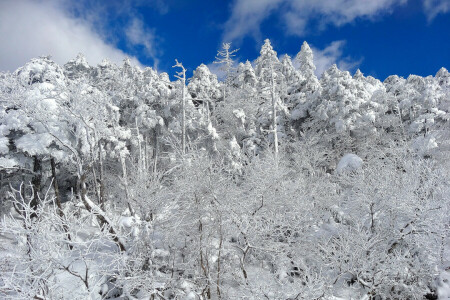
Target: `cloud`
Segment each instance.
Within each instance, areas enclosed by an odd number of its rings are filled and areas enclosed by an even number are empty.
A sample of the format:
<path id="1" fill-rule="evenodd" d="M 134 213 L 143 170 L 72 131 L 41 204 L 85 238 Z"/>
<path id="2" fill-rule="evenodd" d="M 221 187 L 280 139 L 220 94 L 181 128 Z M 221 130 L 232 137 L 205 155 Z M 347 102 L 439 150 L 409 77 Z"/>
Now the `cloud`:
<path id="1" fill-rule="evenodd" d="M 125 31 L 126 37 L 129 43 L 133 46 L 143 46 L 145 54 L 149 57 L 153 59 L 155 68 L 157 68 L 159 61 L 156 55 L 156 49 L 154 48 L 155 42 L 156 37 L 153 30 L 146 28 L 144 24 L 141 20 L 137 18 L 133 18 L 129 25 Z"/>
<path id="2" fill-rule="evenodd" d="M 425 13 L 429 22 L 431 22 L 438 14 L 442 13 L 446 13 L 450 11 L 450 1 L 448 0 L 423 0 L 423 4 Z"/>
<path id="3" fill-rule="evenodd" d="M 261 23 L 272 13 L 277 12 L 288 33 L 294 35 L 303 36 L 308 29 L 308 27 L 314 20 L 318 29 L 322 29 L 331 24 L 339 26 L 352 22 L 356 19 L 361 18 L 365 18 L 372 19 L 379 15 L 391 12 L 396 6 L 406 3 L 408 0 L 259 0 L 235 0 L 232 9 L 231 15 L 225 24 L 225 29 L 223 37 L 223 41 L 238 41 L 247 35 L 252 35 L 255 39 L 259 39 Z"/>
<path id="4" fill-rule="evenodd" d="M 153 9 L 155 10 L 162 15 L 163 15 L 169 12 L 171 2 L 173 2 L 174 1 L 160 0 L 108 0 L 107 2 L 114 4 L 116 8 L 120 8 L 121 7 L 125 9 L 136 9 L 142 7 Z"/>
<path id="5" fill-rule="evenodd" d="M 334 41 L 329 45 L 323 49 L 318 49 L 314 47 L 311 47 L 314 55 L 314 62 L 316 66 L 316 75 L 320 77 L 324 72 L 334 64 L 335 64 L 342 70 L 347 70 L 353 72 L 361 63 L 363 59 L 356 60 L 348 56 L 343 57 L 343 49 L 346 43 L 343 39 L 338 41 Z"/>
<path id="6" fill-rule="evenodd" d="M 0 4 L 0 70 L 7 70 L 12 71 L 21 66 L 33 57 L 50 54 L 57 63 L 62 64 L 73 58 L 80 52 L 84 53 L 90 64 L 95 64 L 106 58 L 119 64 L 127 55 L 113 45 L 106 42 L 104 37 L 100 35 L 86 19 L 71 16 L 61 4 L 63 2 L 49 1 L 37 1 L 23 0 L 19 1 L 9 0 L 2 0 Z M 140 64 L 136 58 L 132 57 L 132 63 Z"/>
<path id="7" fill-rule="evenodd" d="M 145 0 L 141 0 L 137 2 L 141 5 L 145 5 L 150 6 L 154 8 L 161 14 L 167 14 L 169 11 L 169 4 L 164 0 L 157 0 L 151 1 Z"/>
<path id="8" fill-rule="evenodd" d="M 223 37 L 223 41 L 228 42 L 235 41 L 239 42 L 243 37 L 249 34 L 253 36 L 256 40 L 260 40 L 260 32 L 259 28 L 262 21 L 274 11 L 284 0 L 236 0 L 232 8 L 231 16 L 225 24 L 225 31 Z"/>
<path id="9" fill-rule="evenodd" d="M 218 79 L 218 80 L 222 81 L 225 80 L 226 76 L 226 72 L 223 70 L 223 66 L 219 64 L 212 62 L 206 65 L 210 71 L 212 73 L 216 75 Z"/>
<path id="10" fill-rule="evenodd" d="M 372 19 L 379 15 L 392 12 L 393 8 L 398 5 L 404 4 L 408 0 L 304 0 L 300 1 L 290 0 L 289 9 L 281 13 L 290 16 L 286 21 L 287 29 L 293 34 L 301 35 L 305 32 L 297 29 L 294 22 L 303 22 L 308 23 L 311 19 L 315 18 L 319 19 L 319 27 L 323 28 L 330 24 L 337 26 L 341 26 L 354 21 L 359 18 L 365 18 Z"/>
<path id="11" fill-rule="evenodd" d="M 335 64 L 340 68 L 338 69 L 354 72 L 359 65 L 361 64 L 363 59 L 355 59 L 349 56 L 343 56 L 343 52 L 346 42 L 345 40 L 338 40 L 334 41 L 324 48 L 322 49 L 317 48 L 311 45 L 310 46 L 313 52 L 314 59 L 314 63 L 316 67 L 315 75 L 320 78 L 322 74 L 334 64 Z M 299 67 L 298 61 L 294 59 L 293 64 L 295 68 Z M 296 55 L 295 53 L 294 55 L 289 55 L 294 58 Z"/>

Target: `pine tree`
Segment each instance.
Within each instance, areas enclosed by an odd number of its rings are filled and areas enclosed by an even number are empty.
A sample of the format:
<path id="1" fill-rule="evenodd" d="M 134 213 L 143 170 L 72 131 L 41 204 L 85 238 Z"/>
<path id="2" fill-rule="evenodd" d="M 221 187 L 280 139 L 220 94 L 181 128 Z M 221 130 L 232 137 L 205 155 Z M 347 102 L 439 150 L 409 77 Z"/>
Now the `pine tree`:
<path id="1" fill-rule="evenodd" d="M 301 47 L 301 48 L 300 52 L 296 55 L 296 58 L 295 58 L 299 65 L 299 71 L 301 75 L 305 78 L 313 77 L 316 69 L 316 67 L 314 64 L 313 56 L 313 52 L 310 47 L 308 43 L 304 41 Z"/>
<path id="2" fill-rule="evenodd" d="M 222 48 L 222 50 L 219 50 L 216 56 L 216 60 L 213 62 L 222 65 L 222 70 L 224 71 L 225 75 L 225 83 L 223 87 L 223 96 L 224 102 L 226 101 L 227 93 L 227 89 L 229 86 L 232 80 L 231 76 L 233 69 L 234 62 L 233 58 L 237 55 L 235 54 L 239 49 L 230 50 L 231 48 L 231 43 L 223 43 Z"/>
<path id="3" fill-rule="evenodd" d="M 304 119 L 311 115 L 311 111 L 315 110 L 317 103 L 313 101 L 313 94 L 320 89 L 320 84 L 318 79 L 314 73 L 316 69 L 313 59 L 313 53 L 306 41 L 302 44 L 300 52 L 296 56 L 296 62 L 299 66 L 298 72 L 300 77 L 299 81 L 292 89 L 289 101 L 291 104 L 292 109 L 291 114 L 291 119 L 296 123 L 296 127 L 299 127 Z"/>
<path id="4" fill-rule="evenodd" d="M 186 70 L 182 64 L 182 63 L 178 62 L 178 60 L 174 60 L 176 61 L 176 64 L 172 67 L 176 68 L 175 67 L 181 68 L 181 71 L 177 72 L 177 73 L 176 77 L 179 79 L 182 91 L 181 99 L 182 103 L 182 147 L 181 151 L 182 155 L 184 155 L 186 151 L 186 101 L 185 97 L 186 81 Z"/>
<path id="5" fill-rule="evenodd" d="M 282 67 L 278 59 L 277 54 L 272 47 L 269 39 L 266 39 L 261 49 L 260 54 L 256 61 L 255 73 L 258 79 L 259 85 L 259 92 L 264 102 L 269 96 L 271 100 L 271 127 L 270 132 L 272 133 L 275 158 L 278 159 L 278 129 L 279 131 L 278 124 L 280 121 L 277 116 L 277 111 L 284 108 L 284 104 L 280 103 L 280 95 L 283 91 L 280 88 L 284 79 L 281 71 Z M 261 120 L 264 122 L 260 122 L 264 125 L 265 114 L 269 114 L 269 112 L 264 112 L 264 107 L 262 107 L 262 111 L 259 113 L 263 114 Z"/>
<path id="6" fill-rule="evenodd" d="M 211 112 L 215 109 L 216 103 L 221 97 L 220 86 L 216 75 L 211 73 L 207 66 L 202 63 L 194 72 L 193 77 L 189 79 L 189 83 L 187 87 L 188 91 L 194 102 L 197 106 L 202 105 L 202 108 L 208 119 L 209 120 Z"/>

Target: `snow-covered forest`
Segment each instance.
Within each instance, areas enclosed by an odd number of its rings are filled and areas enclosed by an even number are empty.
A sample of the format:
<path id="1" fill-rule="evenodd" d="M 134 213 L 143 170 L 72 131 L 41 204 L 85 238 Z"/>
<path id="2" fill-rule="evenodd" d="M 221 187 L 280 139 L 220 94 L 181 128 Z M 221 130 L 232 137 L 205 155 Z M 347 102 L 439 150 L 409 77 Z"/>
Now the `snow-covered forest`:
<path id="1" fill-rule="evenodd" d="M 119 66 L 106 60 L 96 66 L 90 66 L 82 54 L 60 67 L 47 56 L 33 59 L 12 73 L 0 73 L 0 193 L 1 197 L 0 250 L 0 299 L 381 299 L 448 299 L 450 295 L 450 74 L 444 67 L 433 76 L 388 77 L 384 82 L 358 71 L 352 75 L 334 65 L 320 76 L 316 77 L 312 49 L 304 42 L 295 58 L 279 57 L 267 39 L 254 62 L 234 63 L 238 50 L 225 43 L 215 59 L 225 75 L 220 80 L 202 63 L 188 79 L 181 57 L 175 63 L 171 75 L 132 65 L 128 59 Z"/>

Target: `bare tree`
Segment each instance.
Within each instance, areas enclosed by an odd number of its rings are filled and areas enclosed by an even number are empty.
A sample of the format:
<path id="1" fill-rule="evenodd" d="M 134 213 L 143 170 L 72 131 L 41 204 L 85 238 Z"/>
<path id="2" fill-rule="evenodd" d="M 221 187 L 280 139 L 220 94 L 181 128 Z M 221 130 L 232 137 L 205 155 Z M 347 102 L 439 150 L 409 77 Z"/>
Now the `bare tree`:
<path id="1" fill-rule="evenodd" d="M 186 78 L 186 70 L 182 64 L 183 63 L 177 62 L 179 61 L 175 59 L 176 63 L 173 67 L 177 67 L 181 68 L 181 71 L 177 73 L 176 77 L 180 80 L 180 84 L 182 85 L 182 153 L 184 156 L 186 149 L 186 109 L 185 98 Z"/>
<path id="2" fill-rule="evenodd" d="M 218 64 L 222 64 L 222 68 L 225 74 L 225 83 L 223 87 L 223 97 L 225 103 L 226 99 L 227 88 L 231 80 L 231 74 L 234 62 L 233 58 L 236 56 L 236 52 L 240 50 L 238 49 L 230 50 L 231 48 L 231 43 L 223 43 L 222 46 L 222 50 L 219 50 L 216 56 L 216 60 L 213 62 Z"/>

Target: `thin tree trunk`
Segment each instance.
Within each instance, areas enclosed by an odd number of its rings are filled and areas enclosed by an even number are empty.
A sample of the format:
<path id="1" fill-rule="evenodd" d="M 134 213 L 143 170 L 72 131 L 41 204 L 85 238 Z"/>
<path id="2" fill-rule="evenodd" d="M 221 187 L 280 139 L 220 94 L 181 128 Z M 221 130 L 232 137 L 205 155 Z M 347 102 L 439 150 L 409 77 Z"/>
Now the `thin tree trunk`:
<path id="1" fill-rule="evenodd" d="M 128 184 L 127 176 L 126 163 L 125 159 L 121 154 L 121 160 L 123 175 L 123 182 L 125 189 L 125 193 L 127 205 L 131 215 L 134 216 L 134 211 L 131 206 L 129 199 L 129 195 Z"/>
<path id="2" fill-rule="evenodd" d="M 226 83 L 224 83 L 223 90 L 223 101 L 225 104 L 226 94 Z"/>
<path id="3" fill-rule="evenodd" d="M 86 125 L 85 129 L 88 142 L 90 150 L 91 157 L 93 161 L 93 165 L 92 169 L 93 179 L 94 185 L 93 183 L 95 193 L 97 197 L 97 200 L 99 204 L 101 203 L 100 194 L 99 188 L 98 185 L 97 177 L 95 169 L 95 159 L 96 155 L 94 151 L 94 146 L 93 146 L 91 141 L 89 138 L 89 131 L 87 126 Z M 94 136 L 96 141 L 98 140 L 97 133 L 96 129 L 95 131 L 94 129 Z"/>
<path id="4" fill-rule="evenodd" d="M 186 135 L 185 112 L 185 73 L 182 82 L 183 86 L 182 87 L 182 153 L 184 156 L 186 149 Z"/>
<path id="5" fill-rule="evenodd" d="M 51 169 L 53 180 L 52 182 L 55 194 L 55 199 L 58 210 L 58 213 L 61 218 L 63 222 L 63 229 L 66 234 L 68 241 L 71 241 L 71 238 L 67 224 L 65 223 L 66 221 L 65 215 L 62 209 L 60 193 L 59 194 L 59 189 L 57 181 L 56 172 L 56 164 L 54 158 L 52 157 L 50 163 L 51 161 Z M 72 250 L 73 246 L 69 243 L 69 249 Z"/>
<path id="6" fill-rule="evenodd" d="M 100 205 L 101 201 L 100 192 L 98 184 L 97 177 L 95 170 L 95 163 L 94 166 L 92 169 L 93 180 L 94 184 L 93 184 L 96 197 L 97 195 L 97 200 Z M 93 153 L 92 154 L 94 157 Z"/>
<path id="7" fill-rule="evenodd" d="M 210 110 L 209 101 L 206 101 L 206 105 L 207 119 L 208 123 L 212 122 L 211 121 L 210 116 L 211 118 Z"/>
<path id="8" fill-rule="evenodd" d="M 157 167 L 159 148 L 159 125 L 157 125 L 154 130 L 154 141 L 153 160 L 153 171 L 155 177 L 157 173 Z"/>
<path id="9" fill-rule="evenodd" d="M 99 202 L 101 209 L 105 210 L 104 204 L 105 200 L 105 196 L 104 175 L 103 162 L 102 157 L 102 153 L 101 141 L 99 140 L 98 142 L 99 170 L 100 175 L 99 173 L 100 179 L 99 177 L 100 182 L 99 193 Z"/>
<path id="10" fill-rule="evenodd" d="M 104 211 L 97 207 L 99 211 L 95 211 L 91 201 L 87 199 L 86 194 L 87 194 L 86 187 L 85 178 L 86 180 L 86 174 L 82 174 L 79 178 L 80 197 L 86 209 L 97 217 L 101 227 L 103 228 L 105 225 L 109 227 L 109 232 L 112 236 L 114 241 L 118 246 L 120 251 L 123 252 L 127 249 L 125 247 L 118 237 L 116 232 L 113 227 L 105 217 Z"/>
<path id="11" fill-rule="evenodd" d="M 185 98 L 186 78 L 186 70 L 182 64 L 176 59 L 176 65 L 172 66 L 174 67 L 178 67 L 182 69 L 182 71 L 178 72 L 177 73 L 176 77 L 181 81 L 182 87 L 182 149 L 181 154 L 184 156 L 186 149 L 186 133 L 185 112 L 185 108 L 186 110 L 185 103 Z"/>
<path id="12" fill-rule="evenodd" d="M 142 152 L 142 147 L 140 138 L 140 134 L 138 124 L 137 119 L 135 119 L 136 131 L 138 143 L 139 152 L 138 169 L 139 173 L 142 173 L 143 169 L 143 156 L 144 156 Z"/>
<path id="13" fill-rule="evenodd" d="M 42 172 L 42 168 L 41 161 L 36 154 L 34 157 L 34 166 L 33 168 L 34 176 L 32 180 L 33 192 L 33 198 L 30 204 L 31 204 L 31 209 L 36 210 L 39 203 L 39 193 L 41 188 Z M 35 213 L 33 213 L 33 217 L 36 217 Z"/>
<path id="14" fill-rule="evenodd" d="M 221 275 L 221 257 L 223 241 L 222 223 L 222 219 L 220 215 L 219 220 L 220 224 L 219 225 L 219 229 L 220 239 L 218 256 L 217 263 L 217 279 L 216 283 L 217 287 L 217 293 L 218 299 L 222 299 L 221 294 L 220 286 L 221 284 L 220 273 Z"/>
<path id="15" fill-rule="evenodd" d="M 148 134 L 144 134 L 145 138 L 144 139 L 144 157 L 143 161 L 144 165 L 144 169 L 146 172 L 147 175 L 148 171 L 148 139 Z"/>
<path id="16" fill-rule="evenodd" d="M 275 159 L 277 163 L 278 161 L 278 143 L 277 124 L 276 104 L 275 87 L 273 72 L 273 67 L 271 63 L 271 89 L 273 116 L 273 125 L 272 123 L 274 138 L 274 145 Z"/>
<path id="17" fill-rule="evenodd" d="M 61 201 L 58 184 L 57 182 L 56 171 L 56 164 L 54 158 L 52 157 L 50 161 L 51 163 L 51 169 L 53 180 L 52 182 L 54 190 L 55 195 L 55 199 L 58 209 L 58 213 L 62 218 L 64 215 L 62 208 Z"/>

